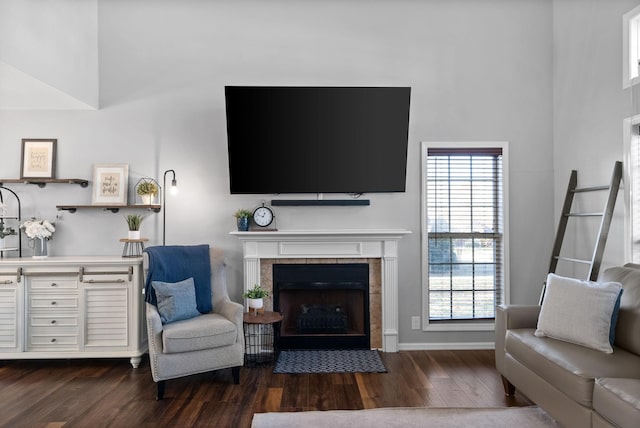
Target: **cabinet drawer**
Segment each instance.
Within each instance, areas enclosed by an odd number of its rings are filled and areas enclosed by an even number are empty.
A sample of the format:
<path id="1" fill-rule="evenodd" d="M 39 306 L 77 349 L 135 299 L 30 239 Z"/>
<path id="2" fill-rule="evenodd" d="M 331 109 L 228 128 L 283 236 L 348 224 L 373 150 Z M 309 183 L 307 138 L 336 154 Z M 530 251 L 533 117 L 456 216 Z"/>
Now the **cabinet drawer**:
<path id="1" fill-rule="evenodd" d="M 77 333 L 75 334 L 57 333 L 47 334 L 45 333 L 39 334 L 32 333 L 29 338 L 31 346 L 36 346 L 43 347 L 45 346 L 50 349 L 60 347 L 77 347 L 78 343 L 78 337 Z"/>
<path id="2" fill-rule="evenodd" d="M 29 302 L 29 308 L 33 310 L 38 309 L 54 309 L 58 308 L 73 309 L 78 309 L 78 300 L 79 300 L 77 296 L 47 296 L 35 295 L 30 297 Z"/>
<path id="3" fill-rule="evenodd" d="M 69 327 L 57 326 L 44 326 L 38 327 L 30 327 L 29 332 L 30 337 L 57 337 L 78 336 L 78 328 L 73 326 Z"/>
<path id="4" fill-rule="evenodd" d="M 41 315 L 32 315 L 30 318 L 30 327 L 78 327 L 78 316 L 72 315 L 64 315 L 46 314 Z"/>
<path id="5" fill-rule="evenodd" d="M 44 291 L 49 290 L 53 291 L 60 290 L 74 290 L 78 289 L 78 282 L 77 278 L 73 277 L 45 277 L 41 278 L 29 278 L 29 291 Z"/>

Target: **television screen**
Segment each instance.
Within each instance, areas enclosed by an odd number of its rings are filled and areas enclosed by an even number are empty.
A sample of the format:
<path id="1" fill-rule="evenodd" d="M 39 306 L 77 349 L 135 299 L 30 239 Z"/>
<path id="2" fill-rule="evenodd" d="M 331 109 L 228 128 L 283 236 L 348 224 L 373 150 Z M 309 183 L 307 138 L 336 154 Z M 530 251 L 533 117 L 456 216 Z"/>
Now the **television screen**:
<path id="1" fill-rule="evenodd" d="M 230 183 L 231 194 L 328 193 L 405 192 L 410 95 L 410 87 L 283 87 L 225 86 Z"/>

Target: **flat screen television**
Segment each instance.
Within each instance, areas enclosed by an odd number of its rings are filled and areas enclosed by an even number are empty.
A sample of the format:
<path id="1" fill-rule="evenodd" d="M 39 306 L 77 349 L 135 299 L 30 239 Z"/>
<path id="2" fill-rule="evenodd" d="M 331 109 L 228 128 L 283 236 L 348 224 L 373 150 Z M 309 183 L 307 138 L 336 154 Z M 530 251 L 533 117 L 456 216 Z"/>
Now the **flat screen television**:
<path id="1" fill-rule="evenodd" d="M 410 96 L 410 87 L 322 87 L 226 86 L 225 91 L 230 183 L 230 193 L 237 194 L 344 193 L 405 192 Z"/>

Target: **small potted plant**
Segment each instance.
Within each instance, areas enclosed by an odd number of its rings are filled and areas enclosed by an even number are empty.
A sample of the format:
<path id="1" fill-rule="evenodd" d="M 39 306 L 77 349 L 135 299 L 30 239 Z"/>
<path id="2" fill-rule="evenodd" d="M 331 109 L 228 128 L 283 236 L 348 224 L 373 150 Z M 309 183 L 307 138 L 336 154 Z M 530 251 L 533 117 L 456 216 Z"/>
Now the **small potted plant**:
<path id="1" fill-rule="evenodd" d="M 256 310 L 261 309 L 264 305 L 264 297 L 269 297 L 269 292 L 261 287 L 259 284 L 255 284 L 253 288 L 246 291 L 243 295 L 243 297 L 248 299 L 248 305 L 250 309 Z"/>
<path id="2" fill-rule="evenodd" d="M 246 209 L 240 208 L 234 214 L 234 216 L 237 220 L 237 225 L 238 231 L 249 231 L 249 224 L 252 213 Z"/>
<path id="3" fill-rule="evenodd" d="M 143 205 L 149 205 L 153 204 L 154 198 L 158 193 L 159 187 L 155 180 L 147 178 L 143 178 L 139 180 L 136 189 L 136 193 L 141 197 Z"/>
<path id="4" fill-rule="evenodd" d="M 143 220 L 142 216 L 138 214 L 130 214 L 126 216 L 126 220 L 129 229 L 128 236 L 129 239 L 140 239 L 140 226 Z"/>
<path id="5" fill-rule="evenodd" d="M 5 242 L 4 238 L 8 236 L 15 235 L 17 231 L 13 228 L 9 227 L 5 227 L 5 223 L 0 221 L 0 249 L 2 249 L 6 248 Z"/>

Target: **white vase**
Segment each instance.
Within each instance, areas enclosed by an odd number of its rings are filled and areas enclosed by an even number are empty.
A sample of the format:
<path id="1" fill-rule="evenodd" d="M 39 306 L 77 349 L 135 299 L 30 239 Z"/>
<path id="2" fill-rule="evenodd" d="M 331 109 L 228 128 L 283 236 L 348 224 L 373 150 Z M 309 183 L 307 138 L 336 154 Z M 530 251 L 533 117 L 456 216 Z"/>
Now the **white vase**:
<path id="1" fill-rule="evenodd" d="M 253 299 L 249 298 L 248 300 L 248 304 L 249 308 L 256 309 L 261 309 L 264 305 L 264 300 L 263 298 L 259 298 Z"/>
<path id="2" fill-rule="evenodd" d="M 147 194 L 143 195 L 140 195 L 142 200 L 143 205 L 152 205 L 153 203 L 154 195 L 152 194 Z"/>
<path id="3" fill-rule="evenodd" d="M 140 232 L 138 229 L 137 231 L 129 230 L 128 233 L 128 239 L 133 239 L 137 240 L 140 239 Z"/>
<path id="4" fill-rule="evenodd" d="M 5 248 L 6 248 L 5 239 L 6 238 L 0 238 L 0 250 L 1 250 Z"/>

